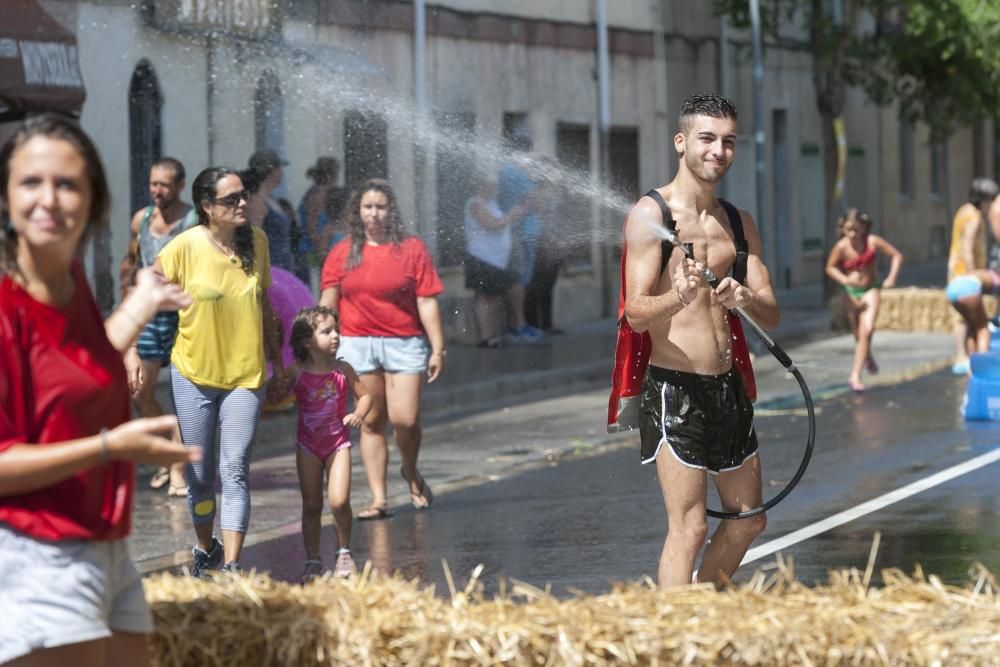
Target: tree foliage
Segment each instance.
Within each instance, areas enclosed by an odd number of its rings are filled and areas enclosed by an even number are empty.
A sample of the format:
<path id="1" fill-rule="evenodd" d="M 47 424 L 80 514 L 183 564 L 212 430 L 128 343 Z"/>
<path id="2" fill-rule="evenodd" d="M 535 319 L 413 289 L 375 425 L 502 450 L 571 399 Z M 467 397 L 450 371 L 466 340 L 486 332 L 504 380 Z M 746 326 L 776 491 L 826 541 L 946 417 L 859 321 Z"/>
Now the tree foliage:
<path id="1" fill-rule="evenodd" d="M 786 42 L 796 34 L 806 34 L 805 46 L 812 54 L 819 112 L 838 116 L 843 110 L 845 86 L 861 87 L 872 101 L 883 106 L 897 102 L 902 118 L 926 124 L 935 138 L 944 138 L 958 127 L 996 115 L 1000 103 L 1000 3 L 995 0 L 760 0 L 762 30 L 773 40 Z M 714 0 L 716 14 L 728 16 L 736 27 L 750 27 L 748 0 Z"/>

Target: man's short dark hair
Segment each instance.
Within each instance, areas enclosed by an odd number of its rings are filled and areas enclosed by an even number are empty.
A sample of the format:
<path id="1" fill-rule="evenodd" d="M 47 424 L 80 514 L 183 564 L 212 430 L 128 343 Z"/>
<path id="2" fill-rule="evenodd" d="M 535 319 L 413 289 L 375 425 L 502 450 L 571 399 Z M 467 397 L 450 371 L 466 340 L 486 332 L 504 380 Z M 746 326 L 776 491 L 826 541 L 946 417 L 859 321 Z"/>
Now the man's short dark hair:
<path id="1" fill-rule="evenodd" d="M 185 170 L 183 164 L 178 160 L 172 157 L 165 156 L 155 160 L 151 166 L 151 168 L 167 168 L 173 170 L 175 176 L 174 181 L 175 183 L 179 183 L 185 180 Z"/>
<path id="2" fill-rule="evenodd" d="M 700 94 L 691 96 L 682 102 L 678 126 L 680 132 L 686 134 L 690 126 L 691 119 L 696 116 L 707 116 L 715 118 L 738 120 L 738 113 L 734 104 L 728 98 L 714 94 Z"/>
<path id="3" fill-rule="evenodd" d="M 975 178 L 970 186 L 969 197 L 969 202 L 978 207 L 985 203 L 992 202 L 1000 192 L 1000 188 L 996 182 L 992 179 L 984 177 Z"/>

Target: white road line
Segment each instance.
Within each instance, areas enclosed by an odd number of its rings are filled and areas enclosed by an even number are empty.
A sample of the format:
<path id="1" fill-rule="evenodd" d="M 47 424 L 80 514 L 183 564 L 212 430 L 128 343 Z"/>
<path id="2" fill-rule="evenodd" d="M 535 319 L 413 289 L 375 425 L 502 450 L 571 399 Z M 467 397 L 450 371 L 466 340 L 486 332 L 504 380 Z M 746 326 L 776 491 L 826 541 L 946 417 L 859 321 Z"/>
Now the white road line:
<path id="1" fill-rule="evenodd" d="M 784 536 L 750 549 L 740 565 L 745 565 L 844 524 L 865 515 L 876 511 L 933 487 L 1000 460 L 1000 448 L 992 451 L 890 492 Z"/>

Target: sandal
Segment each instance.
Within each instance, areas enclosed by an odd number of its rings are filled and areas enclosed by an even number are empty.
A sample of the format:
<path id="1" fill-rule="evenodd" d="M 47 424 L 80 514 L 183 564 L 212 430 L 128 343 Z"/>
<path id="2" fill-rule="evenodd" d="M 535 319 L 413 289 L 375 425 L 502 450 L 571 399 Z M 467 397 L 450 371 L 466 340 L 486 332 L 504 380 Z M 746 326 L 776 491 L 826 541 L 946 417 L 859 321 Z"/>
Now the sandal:
<path id="1" fill-rule="evenodd" d="M 170 475 L 168 467 L 161 467 L 150 477 L 149 485 L 151 489 L 157 490 L 165 486 L 170 480 Z"/>
<path id="2" fill-rule="evenodd" d="M 188 493 L 188 485 L 176 486 L 172 484 L 168 487 L 167 495 L 173 497 L 187 497 Z"/>
<path id="3" fill-rule="evenodd" d="M 367 509 L 363 510 L 356 515 L 356 518 L 360 521 L 381 520 L 390 518 L 392 515 L 386 506 L 374 505 L 370 505 Z"/>
<path id="4" fill-rule="evenodd" d="M 417 493 L 412 492 L 412 481 L 406 478 L 402 466 L 400 470 L 401 475 L 410 487 L 411 502 L 416 510 L 424 510 L 429 509 L 433 501 L 433 495 L 430 488 L 420 473 L 415 471 L 417 480 L 419 480 L 419 488 Z"/>

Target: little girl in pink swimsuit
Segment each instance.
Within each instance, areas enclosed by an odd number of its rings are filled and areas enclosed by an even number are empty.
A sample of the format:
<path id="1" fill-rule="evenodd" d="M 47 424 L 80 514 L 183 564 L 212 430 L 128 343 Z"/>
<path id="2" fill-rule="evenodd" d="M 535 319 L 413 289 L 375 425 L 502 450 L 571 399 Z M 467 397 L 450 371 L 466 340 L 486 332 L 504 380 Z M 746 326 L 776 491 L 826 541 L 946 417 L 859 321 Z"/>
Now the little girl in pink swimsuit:
<path id="1" fill-rule="evenodd" d="M 349 548 L 353 515 L 349 499 L 351 470 L 350 455 L 350 428 L 359 428 L 371 405 L 371 398 L 349 363 L 336 359 L 339 337 L 336 314 L 327 307 L 318 306 L 301 310 L 292 323 L 290 343 L 297 363 L 288 368 L 281 377 L 272 379 L 268 389 L 269 401 L 278 402 L 294 390 L 299 410 L 296 456 L 298 474 L 303 501 L 302 530 L 306 556 L 302 579 L 304 584 L 323 573 L 323 564 L 320 558 L 321 517 L 324 472 L 328 479 L 327 493 L 339 546 L 334 576 L 348 577 L 357 570 Z M 354 393 L 355 411 L 347 413 L 348 393 Z"/>

